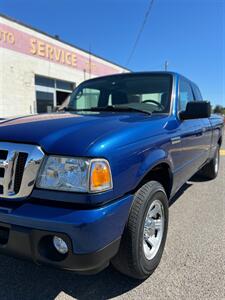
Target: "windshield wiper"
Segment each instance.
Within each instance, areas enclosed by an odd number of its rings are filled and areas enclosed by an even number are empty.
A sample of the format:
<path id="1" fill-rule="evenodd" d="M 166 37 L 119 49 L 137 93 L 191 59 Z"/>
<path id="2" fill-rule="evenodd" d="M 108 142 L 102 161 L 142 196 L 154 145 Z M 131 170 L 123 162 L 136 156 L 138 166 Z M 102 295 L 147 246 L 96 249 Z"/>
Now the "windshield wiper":
<path id="1" fill-rule="evenodd" d="M 85 109 L 75 109 L 71 107 L 68 107 L 64 109 L 67 111 L 100 111 L 107 111 L 118 112 L 125 111 L 129 112 L 129 111 L 145 113 L 146 114 L 151 115 L 152 113 L 146 110 L 143 110 L 136 108 L 128 106 L 107 106 L 103 107 L 93 107 Z"/>

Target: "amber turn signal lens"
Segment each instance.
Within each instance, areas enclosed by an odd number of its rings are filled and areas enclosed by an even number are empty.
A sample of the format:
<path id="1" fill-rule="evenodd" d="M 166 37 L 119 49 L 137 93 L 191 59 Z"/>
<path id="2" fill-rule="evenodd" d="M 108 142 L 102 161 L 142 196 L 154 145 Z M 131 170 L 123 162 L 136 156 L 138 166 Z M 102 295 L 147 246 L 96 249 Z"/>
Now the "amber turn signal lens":
<path id="1" fill-rule="evenodd" d="M 91 187 L 91 191 L 102 191 L 107 190 L 112 188 L 112 179 L 111 174 L 110 167 L 107 161 L 103 160 L 101 161 L 93 161 L 91 167 L 91 174 L 90 179 Z"/>

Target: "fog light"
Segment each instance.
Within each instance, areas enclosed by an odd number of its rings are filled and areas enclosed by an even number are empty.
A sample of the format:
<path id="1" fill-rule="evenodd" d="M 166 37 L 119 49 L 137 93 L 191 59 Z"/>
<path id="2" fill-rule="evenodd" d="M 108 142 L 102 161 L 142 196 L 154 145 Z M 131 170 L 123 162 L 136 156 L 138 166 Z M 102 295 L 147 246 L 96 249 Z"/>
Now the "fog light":
<path id="1" fill-rule="evenodd" d="M 54 236 L 53 239 L 53 244 L 56 249 L 59 253 L 64 254 L 68 253 L 68 247 L 65 241 L 61 238 L 57 236 Z"/>

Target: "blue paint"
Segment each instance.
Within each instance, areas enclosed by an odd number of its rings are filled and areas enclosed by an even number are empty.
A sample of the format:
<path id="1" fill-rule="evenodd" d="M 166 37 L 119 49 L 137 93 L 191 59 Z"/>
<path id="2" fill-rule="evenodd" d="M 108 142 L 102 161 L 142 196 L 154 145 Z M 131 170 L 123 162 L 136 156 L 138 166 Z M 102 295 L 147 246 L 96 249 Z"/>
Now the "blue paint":
<path id="1" fill-rule="evenodd" d="M 176 192 L 200 167 L 207 159 L 211 158 L 222 131 L 222 118 L 213 115 L 210 119 L 202 119 L 181 121 L 178 116 L 178 87 L 180 75 L 175 73 L 170 73 L 173 78 L 173 88 L 171 113 L 162 115 L 149 115 L 137 112 L 108 112 L 79 114 L 75 113 L 59 113 L 24 117 L 12 120 L 7 120 L 0 124 L 0 140 L 4 141 L 35 144 L 40 145 L 46 154 L 64 155 L 78 157 L 93 157 L 106 158 L 109 162 L 111 167 L 114 186 L 113 190 L 97 194 L 68 193 L 35 189 L 30 197 L 42 199 L 77 203 L 89 205 L 105 205 L 98 208 L 91 208 L 87 210 L 65 209 L 48 206 L 36 205 L 27 203 L 7 214 L 0 210 L 0 221 L 29 227 L 62 232 L 66 233 L 72 238 L 75 253 L 87 253 L 98 250 L 117 238 L 121 236 L 126 223 L 133 197 L 131 193 L 154 166 L 161 163 L 167 164 L 170 169 L 173 179 L 172 195 Z M 181 143 L 172 144 L 171 139 L 181 137 Z M 199 134 L 203 127 L 207 130 L 203 134 Z"/>
<path id="2" fill-rule="evenodd" d="M 6 213 L 0 209 L 0 220 L 4 223 L 18 225 L 30 228 L 65 233 L 71 238 L 73 245 L 73 250 L 75 254 L 90 253 L 99 250 L 114 240 L 121 236 L 128 216 L 129 210 L 133 197 L 132 195 L 127 195 L 113 203 L 97 208 L 83 210 L 79 209 L 78 210 L 63 208 L 58 208 L 50 206 L 44 206 L 36 204 L 27 203 L 20 207 L 10 212 Z"/>

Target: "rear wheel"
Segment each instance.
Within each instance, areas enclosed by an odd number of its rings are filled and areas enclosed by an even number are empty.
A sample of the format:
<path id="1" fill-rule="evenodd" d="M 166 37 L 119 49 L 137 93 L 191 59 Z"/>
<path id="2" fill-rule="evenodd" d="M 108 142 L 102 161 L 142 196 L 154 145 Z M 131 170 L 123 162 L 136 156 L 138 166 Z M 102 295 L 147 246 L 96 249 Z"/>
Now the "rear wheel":
<path id="1" fill-rule="evenodd" d="M 164 249 L 167 234 L 168 222 L 168 200 L 164 189 L 161 184 L 155 181 L 150 181 L 144 185 L 136 192 L 126 227 L 122 238 L 119 252 L 116 257 L 112 261 L 113 266 L 122 273 L 137 279 L 145 279 L 155 270 L 159 263 Z"/>
<path id="2" fill-rule="evenodd" d="M 215 179 L 217 176 L 219 171 L 220 159 L 220 148 L 219 145 L 216 151 L 213 159 L 205 166 L 203 168 L 201 171 L 201 175 L 202 175 L 208 179 Z"/>

